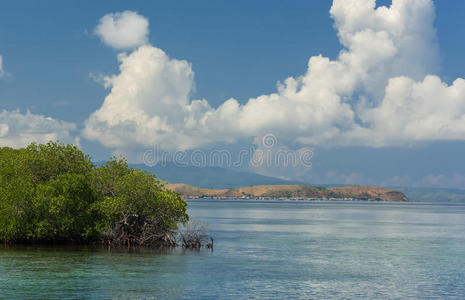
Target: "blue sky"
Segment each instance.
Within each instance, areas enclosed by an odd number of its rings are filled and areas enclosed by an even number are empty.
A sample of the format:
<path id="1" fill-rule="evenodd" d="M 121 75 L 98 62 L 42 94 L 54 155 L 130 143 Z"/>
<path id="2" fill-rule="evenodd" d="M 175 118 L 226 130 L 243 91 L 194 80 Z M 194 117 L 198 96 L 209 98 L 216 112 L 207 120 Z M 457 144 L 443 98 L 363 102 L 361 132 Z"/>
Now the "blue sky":
<path id="1" fill-rule="evenodd" d="M 0 12 L 0 54 L 3 58 L 4 75 L 0 80 L 0 110 L 13 111 L 17 109 L 23 114 L 28 110 L 33 114 L 45 116 L 75 124 L 77 133 L 85 127 L 84 123 L 102 104 L 109 91 L 93 79 L 90 74 L 110 75 L 119 73 L 117 55 L 121 52 L 105 45 L 94 32 L 100 18 L 107 14 L 126 11 L 136 11 L 150 22 L 148 38 L 150 44 L 166 52 L 169 58 L 188 61 L 195 75 L 195 88 L 189 92 L 190 99 L 207 99 L 210 106 L 216 109 L 232 96 L 243 106 L 250 98 L 276 93 L 276 82 L 305 74 L 309 57 L 321 54 L 336 61 L 341 48 L 333 20 L 330 16 L 331 1 L 154 1 L 46 1 L 5 1 Z M 420 140 L 414 143 L 385 143 L 377 146 L 352 143 L 327 146 L 321 142 L 300 142 L 285 140 L 286 133 L 278 128 L 276 134 L 285 147 L 292 149 L 311 145 L 315 150 L 312 170 L 296 176 L 295 170 L 255 170 L 265 174 L 322 183 L 392 184 L 396 181 L 410 185 L 431 185 L 457 187 L 465 187 L 465 169 L 462 154 L 465 149 L 464 137 L 456 136 L 445 141 L 436 139 Z M 465 61 L 462 57 L 465 52 L 465 1 L 434 1 L 436 17 L 434 26 L 437 31 L 436 37 L 440 47 L 438 68 L 435 72 L 444 83 L 452 84 L 455 79 L 464 77 Z M 81 145 L 99 160 L 121 149 L 84 137 L 80 137 Z M 250 144 L 254 138 L 240 134 L 233 143 L 217 140 L 190 148 L 207 148 L 217 146 L 234 149 Z M 390 1 L 378 1 L 377 5 L 390 5 Z M 380 170 L 373 173 L 374 163 Z M 128 55 L 134 49 L 126 49 Z"/>
<path id="2" fill-rule="evenodd" d="M 218 105 L 228 97 L 236 97 L 245 100 L 250 97 L 274 90 L 277 81 L 289 76 L 301 74 L 310 55 L 324 53 L 334 56 L 339 52 L 339 46 L 332 23 L 328 16 L 330 4 L 320 0 L 318 6 L 299 2 L 285 4 L 280 1 L 257 2 L 251 6 L 249 2 L 216 1 L 214 5 L 209 1 L 130 1 L 99 2 L 75 1 L 51 1 L 46 4 L 30 1 L 10 1 L 0 14 L 1 34 L 0 38 L 1 52 L 5 58 L 5 67 L 15 76 L 7 82 L 2 82 L 1 96 L 8 109 L 21 108 L 52 115 L 59 114 L 72 121 L 82 121 L 101 104 L 106 92 L 89 77 L 89 72 L 111 73 L 117 70 L 115 51 L 104 46 L 92 33 L 99 19 L 107 13 L 129 10 L 138 11 L 150 20 L 150 42 L 166 51 L 171 56 L 192 62 L 196 75 L 197 95 L 210 99 Z M 60 106 L 56 102 L 72 102 L 72 108 Z"/>

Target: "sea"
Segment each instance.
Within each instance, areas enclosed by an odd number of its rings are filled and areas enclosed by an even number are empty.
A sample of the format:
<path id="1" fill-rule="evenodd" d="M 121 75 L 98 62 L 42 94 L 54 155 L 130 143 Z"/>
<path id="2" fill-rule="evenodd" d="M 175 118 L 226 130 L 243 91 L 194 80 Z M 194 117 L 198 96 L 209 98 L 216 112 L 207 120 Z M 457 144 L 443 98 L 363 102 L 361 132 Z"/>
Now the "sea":
<path id="1" fill-rule="evenodd" d="M 105 247 L 33 246 L 0 246 L 0 299 L 465 299 L 465 205 L 437 203 L 331 202 L 236 200 L 209 200 L 196 199 L 188 201 L 188 212 L 194 222 L 205 225 L 207 231 L 214 239 L 214 249 L 189 250 L 179 249 L 161 251 L 146 249 L 109 249 Z"/>

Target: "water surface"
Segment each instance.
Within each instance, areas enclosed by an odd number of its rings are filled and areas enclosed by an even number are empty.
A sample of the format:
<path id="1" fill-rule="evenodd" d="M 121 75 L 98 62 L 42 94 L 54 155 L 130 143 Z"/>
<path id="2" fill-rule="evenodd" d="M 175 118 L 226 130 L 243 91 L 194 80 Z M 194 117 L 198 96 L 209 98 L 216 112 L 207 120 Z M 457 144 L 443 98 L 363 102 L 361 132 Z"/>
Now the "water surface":
<path id="1" fill-rule="evenodd" d="M 316 298 L 333 299 L 349 298 L 394 299 L 423 299 L 427 298 L 465 299 L 465 205 L 422 204 L 302 202 L 270 201 L 236 201 L 191 200 L 188 207 L 191 217 L 206 223 L 215 239 L 215 250 L 187 251 L 177 250 L 166 253 L 151 251 L 118 251 L 99 248 L 73 247 L 0 247 L 0 299 L 26 299 L 31 298 L 54 299 L 281 299 L 287 298 L 300 299 Z"/>

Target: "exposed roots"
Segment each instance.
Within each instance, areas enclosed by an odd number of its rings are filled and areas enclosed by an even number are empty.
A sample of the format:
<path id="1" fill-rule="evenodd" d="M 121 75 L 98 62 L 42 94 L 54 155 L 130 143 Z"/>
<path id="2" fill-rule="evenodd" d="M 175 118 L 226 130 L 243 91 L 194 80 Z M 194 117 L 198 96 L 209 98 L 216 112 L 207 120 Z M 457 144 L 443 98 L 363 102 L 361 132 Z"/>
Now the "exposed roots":
<path id="1" fill-rule="evenodd" d="M 176 232 L 165 228 L 156 222 L 137 215 L 131 215 L 127 216 L 123 216 L 123 220 L 115 223 L 113 227 L 105 233 L 102 241 L 109 246 L 127 246 L 128 248 L 133 247 L 152 247 L 163 248 L 174 247 L 177 245 L 176 238 Z"/>
<path id="2" fill-rule="evenodd" d="M 213 238 L 208 236 L 206 232 L 206 226 L 201 224 L 197 222 L 189 222 L 179 230 L 178 235 L 178 239 L 183 247 L 189 249 L 199 249 L 203 246 L 208 248 L 213 249 Z M 210 239 L 210 242 L 207 242 L 208 238 Z"/>

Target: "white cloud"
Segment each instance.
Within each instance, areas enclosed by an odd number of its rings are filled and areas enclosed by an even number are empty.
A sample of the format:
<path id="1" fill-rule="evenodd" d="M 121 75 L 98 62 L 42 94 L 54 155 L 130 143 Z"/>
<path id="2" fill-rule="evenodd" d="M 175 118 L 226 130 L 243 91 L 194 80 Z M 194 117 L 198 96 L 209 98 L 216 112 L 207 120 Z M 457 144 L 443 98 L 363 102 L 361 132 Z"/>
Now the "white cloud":
<path id="1" fill-rule="evenodd" d="M 451 86 L 443 83 L 438 76 L 429 75 L 419 82 L 407 77 L 391 78 L 386 88 L 386 94 L 381 104 L 377 107 L 363 110 L 360 114 L 360 118 L 365 122 L 372 125 L 371 129 L 359 127 L 348 135 L 363 144 L 378 146 L 407 144 L 416 141 L 449 140 L 465 140 L 465 79 L 456 79 Z"/>
<path id="2" fill-rule="evenodd" d="M 34 114 L 28 111 L 24 115 L 17 110 L 11 111 L 2 110 L 0 113 L 0 147 L 8 146 L 15 148 L 23 147 L 31 142 L 44 143 L 53 140 L 58 140 L 65 143 L 72 143 L 79 145 L 79 138 L 74 138 L 72 134 L 76 131 L 76 125 L 68 122 L 56 120 L 52 118 Z"/>
<path id="3" fill-rule="evenodd" d="M 198 121 L 198 115 L 204 115 L 204 110 L 212 110 L 205 102 L 197 102 L 189 103 L 189 95 L 193 86 L 193 73 L 188 62 L 181 60 L 170 59 L 162 50 L 149 46 L 142 46 L 129 55 L 122 54 L 118 56 L 120 63 L 120 74 L 102 79 L 106 86 L 111 88 L 111 92 L 106 98 L 101 108 L 92 114 L 86 122 L 84 136 L 90 139 L 94 139 L 109 147 L 120 148 L 158 143 L 162 143 L 167 147 L 190 147 L 197 144 L 194 137 L 190 135 Z M 192 117 L 194 124 L 189 124 L 189 117 Z M 196 110 L 201 111 L 196 114 Z"/>
<path id="4" fill-rule="evenodd" d="M 298 180 L 304 177 L 311 173 L 314 150 L 310 147 L 304 147 L 296 149 L 289 148 L 287 145 L 283 144 L 271 133 L 260 138 L 254 138 L 254 146 L 249 153 L 251 153 L 251 157 L 248 162 L 248 167 L 256 173 L 267 176 L 275 177 L 287 180 Z"/>
<path id="5" fill-rule="evenodd" d="M 205 100 L 190 100 L 189 96 L 194 86 L 193 72 L 188 62 L 169 58 L 162 50 L 147 44 L 128 54 L 119 54 L 120 73 L 104 78 L 105 85 L 111 89 L 101 108 L 92 114 L 86 122 L 84 136 L 117 149 L 135 148 L 156 144 L 165 148 L 193 148 L 216 142 L 228 142 L 273 133 L 279 140 L 315 146 L 350 145 L 382 146 L 389 145 L 409 145 L 414 142 L 444 139 L 465 140 L 465 80 L 459 79 L 449 86 L 433 75 L 438 69 L 439 53 L 434 26 L 434 6 L 431 0 L 394 0 L 390 8 L 384 7 L 375 8 L 375 0 L 334 0 L 330 11 L 343 49 L 335 61 L 320 55 L 309 58 L 307 73 L 297 78 L 290 77 L 278 85 L 277 92 L 249 99 L 244 105 L 230 98 L 215 110 Z"/>
<path id="6" fill-rule="evenodd" d="M 99 23 L 95 29 L 95 33 L 99 36 L 103 43 L 115 49 L 131 49 L 148 43 L 149 23 L 148 20 L 144 17 L 132 11 L 125 11 L 121 13 L 111 13 L 104 16 L 100 19 Z"/>
<path id="7" fill-rule="evenodd" d="M 7 147 L 5 146 L 16 148 L 24 147 L 32 142 L 45 143 L 58 140 L 65 143 L 72 143 L 78 145 L 80 141 L 77 135 L 77 128 L 75 124 L 55 119 L 41 115 L 33 114 L 28 110 L 24 115 L 19 110 L 9 111 L 3 109 L 0 112 L 0 147 Z M 6 74 L 2 67 L 2 57 L 0 54 L 0 77 Z"/>

